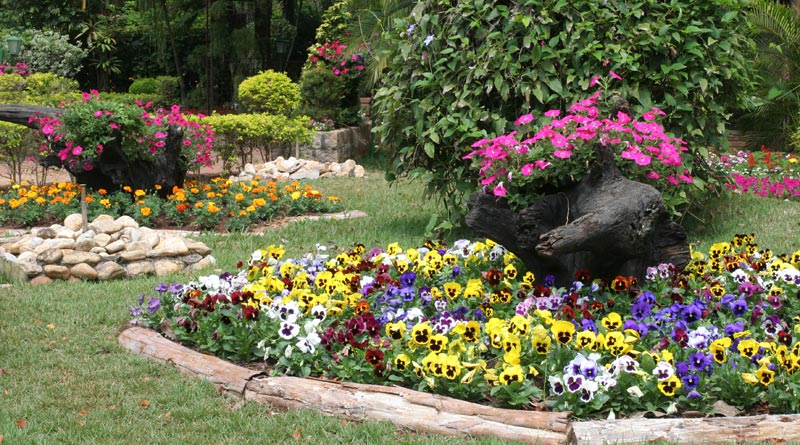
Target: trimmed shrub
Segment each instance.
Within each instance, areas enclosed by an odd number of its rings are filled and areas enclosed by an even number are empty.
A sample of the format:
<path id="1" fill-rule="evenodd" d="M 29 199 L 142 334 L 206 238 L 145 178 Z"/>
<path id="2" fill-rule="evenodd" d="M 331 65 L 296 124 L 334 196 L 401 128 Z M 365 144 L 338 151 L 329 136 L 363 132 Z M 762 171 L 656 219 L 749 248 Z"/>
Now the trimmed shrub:
<path id="1" fill-rule="evenodd" d="M 707 146 L 724 146 L 726 117 L 750 88 L 747 63 L 752 42 L 743 34 L 746 26 L 742 0 L 596 2 L 592 0 L 562 0 L 464 1 L 426 0 L 417 4 L 408 18 L 398 20 L 393 30 L 383 34 L 391 54 L 374 105 L 382 147 L 393 157 L 394 166 L 388 177 L 415 175 L 426 177 L 430 191 L 443 198 L 451 211 L 463 212 L 463 196 L 477 188 L 474 174 L 461 158 L 470 150 L 470 144 L 483 137 L 508 133 L 517 117 L 527 112 L 538 116 L 548 109 L 562 109 L 586 95 L 593 76 L 608 76 L 611 70 L 623 78 L 613 86 L 630 102 L 631 111 L 638 116 L 656 106 L 668 113 L 664 125 L 671 134 L 688 140 L 691 152 L 687 156 L 701 156 Z"/>
<path id="2" fill-rule="evenodd" d="M 134 80 L 127 91 L 132 94 L 158 94 L 159 85 L 158 81 L 154 78 L 140 78 Z"/>
<path id="3" fill-rule="evenodd" d="M 26 33 L 23 49 L 17 59 L 24 60 L 31 72 L 51 73 L 66 77 L 73 77 L 79 73 L 88 51 L 82 48 L 80 42 L 73 44 L 69 42 L 68 36 L 52 31 L 45 31 L 33 30 Z"/>
<path id="4" fill-rule="evenodd" d="M 300 112 L 316 120 L 328 118 L 337 123 L 342 123 L 342 105 L 346 92 L 346 85 L 343 78 L 334 74 L 329 68 L 319 67 L 303 71 L 299 84 L 301 99 Z"/>
<path id="5" fill-rule="evenodd" d="M 238 100 L 249 112 L 264 113 L 276 115 L 291 115 L 300 103 L 300 94 L 299 87 L 286 74 L 276 72 L 272 70 L 266 70 L 241 82 L 238 88 Z"/>

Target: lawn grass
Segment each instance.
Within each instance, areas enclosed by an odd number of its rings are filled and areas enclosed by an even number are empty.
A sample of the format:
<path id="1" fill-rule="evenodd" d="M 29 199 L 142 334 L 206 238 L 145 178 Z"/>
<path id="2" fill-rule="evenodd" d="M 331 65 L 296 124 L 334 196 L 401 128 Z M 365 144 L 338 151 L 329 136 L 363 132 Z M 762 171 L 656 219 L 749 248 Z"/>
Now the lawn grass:
<path id="1" fill-rule="evenodd" d="M 387 423 L 371 422 L 355 423 L 322 416 L 311 410 L 274 414 L 269 407 L 237 401 L 218 394 L 210 383 L 188 378 L 171 368 L 128 353 L 118 346 L 116 337 L 128 322 L 128 308 L 141 293 L 149 293 L 160 281 L 185 282 L 194 276 L 178 275 L 99 283 L 57 283 L 40 287 L 18 286 L 0 289 L 0 368 L 6 372 L 0 375 L 0 444 L 111 444 L 154 443 L 158 444 L 337 443 L 390 444 L 508 443 L 494 439 L 465 439 L 416 434 L 400 430 Z M 265 231 L 264 235 L 230 234 L 208 234 L 200 236 L 211 248 L 219 263 L 206 273 L 231 271 L 254 250 L 272 244 L 284 244 L 287 256 L 301 255 L 320 243 L 345 249 L 360 241 L 370 247 L 384 247 L 395 241 L 408 248 L 424 242 L 424 229 L 437 204 L 424 198 L 420 183 L 403 183 L 389 188 L 378 172 L 365 179 L 342 179 L 321 181 L 316 184 L 322 193 L 343 196 L 349 209 L 366 211 L 366 218 L 296 222 Z M 706 209 L 685 220 L 691 241 L 704 250 L 714 242 L 728 240 L 736 233 L 755 233 L 758 244 L 778 252 L 797 250 L 800 237 L 800 203 L 737 195 L 708 203 Z"/>

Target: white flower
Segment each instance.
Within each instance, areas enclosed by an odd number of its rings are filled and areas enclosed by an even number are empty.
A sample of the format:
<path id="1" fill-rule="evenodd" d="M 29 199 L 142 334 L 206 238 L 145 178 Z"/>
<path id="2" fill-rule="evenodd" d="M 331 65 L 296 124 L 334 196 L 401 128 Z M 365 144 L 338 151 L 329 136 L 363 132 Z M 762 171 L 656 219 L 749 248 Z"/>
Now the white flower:
<path id="1" fill-rule="evenodd" d="M 432 34 L 427 36 L 424 41 L 424 45 L 427 46 L 435 39 L 435 35 Z"/>
<path id="2" fill-rule="evenodd" d="M 658 379 L 660 381 L 667 379 L 673 376 L 675 372 L 674 368 L 669 363 L 664 361 L 660 361 L 657 365 L 652 372 Z"/>
<path id="3" fill-rule="evenodd" d="M 286 321 L 282 322 L 279 330 L 279 334 L 282 338 L 287 339 L 292 339 L 298 335 L 300 331 L 300 326 L 294 323 Z"/>
<path id="4" fill-rule="evenodd" d="M 287 358 L 291 358 L 292 352 L 293 352 L 293 348 L 292 345 L 287 345 L 287 346 L 284 352 L 284 356 Z"/>

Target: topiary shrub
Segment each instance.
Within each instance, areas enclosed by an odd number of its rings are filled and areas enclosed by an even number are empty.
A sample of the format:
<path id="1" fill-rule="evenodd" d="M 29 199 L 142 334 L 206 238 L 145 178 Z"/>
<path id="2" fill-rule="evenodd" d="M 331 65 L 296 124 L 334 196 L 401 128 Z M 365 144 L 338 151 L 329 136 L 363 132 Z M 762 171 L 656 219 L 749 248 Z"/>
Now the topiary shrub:
<path id="1" fill-rule="evenodd" d="M 180 82 L 177 76 L 159 76 L 156 78 L 157 84 L 157 88 L 156 92 L 162 99 L 166 103 L 173 104 L 179 102 L 180 98 Z"/>
<path id="2" fill-rule="evenodd" d="M 342 123 L 342 103 L 345 96 L 346 85 L 343 78 L 334 74 L 330 69 L 323 67 L 303 71 L 299 84 L 301 99 L 300 112 L 316 120 L 327 118 L 337 123 Z"/>
<path id="3" fill-rule="evenodd" d="M 471 0 L 464 1 L 426 0 L 418 3 L 408 18 L 397 21 L 394 30 L 383 34 L 391 54 L 372 108 L 379 126 L 375 130 L 394 163 L 389 179 L 404 175 L 425 176 L 430 191 L 443 198 L 451 211 L 463 212 L 463 195 L 476 189 L 474 175 L 461 158 L 470 150 L 469 144 L 489 135 L 508 133 L 517 117 L 527 112 L 539 116 L 547 109 L 562 109 L 585 96 L 594 75 L 607 76 L 613 71 L 623 79 L 615 87 L 630 103 L 631 111 L 638 116 L 656 106 L 668 114 L 664 122 L 667 131 L 690 142 L 688 157 L 701 156 L 707 146 L 725 145 L 725 123 L 729 110 L 740 104 L 740 95 L 750 88 L 747 66 L 751 41 L 742 34 L 746 27 L 742 0 L 689 1 L 637 0 L 633 2 L 598 2 L 594 0 L 521 0 L 503 1 Z"/>
<path id="4" fill-rule="evenodd" d="M 159 87 L 159 82 L 154 78 L 140 78 L 134 80 L 129 87 L 128 92 L 132 94 L 157 94 Z"/>
<path id="5" fill-rule="evenodd" d="M 68 96 L 79 93 L 80 91 L 79 83 L 75 80 L 52 73 L 34 73 L 26 78 L 26 92 L 33 96 L 61 95 Z"/>
<path id="6" fill-rule="evenodd" d="M 238 100 L 248 111 L 278 115 L 291 115 L 300 103 L 300 93 L 298 85 L 292 81 L 286 74 L 276 72 L 272 70 L 267 70 L 246 79 L 239 84 L 238 91 Z"/>

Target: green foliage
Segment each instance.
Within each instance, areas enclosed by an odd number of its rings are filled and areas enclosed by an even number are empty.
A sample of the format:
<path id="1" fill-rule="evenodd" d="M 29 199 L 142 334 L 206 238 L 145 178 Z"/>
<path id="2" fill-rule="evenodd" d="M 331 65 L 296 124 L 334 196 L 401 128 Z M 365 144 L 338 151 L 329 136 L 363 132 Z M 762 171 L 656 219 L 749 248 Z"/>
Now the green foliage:
<path id="1" fill-rule="evenodd" d="M 77 81 L 64 76 L 52 73 L 34 73 L 26 78 L 26 91 L 30 96 L 39 97 L 58 95 L 67 96 L 71 96 L 80 92 L 79 85 Z"/>
<path id="2" fill-rule="evenodd" d="M 749 143 L 755 146 L 764 145 L 782 150 L 787 143 L 791 144 L 793 149 L 800 147 L 796 138 L 792 138 L 791 134 L 800 127 L 800 14 L 797 9 L 791 8 L 770 0 L 751 0 L 747 16 L 755 34 L 757 55 L 752 66 L 757 78 L 757 88 L 753 96 L 748 98 L 746 110 L 737 124 L 740 129 L 747 131 Z"/>
<path id="3" fill-rule="evenodd" d="M 507 133 L 516 117 L 528 112 L 537 115 L 550 108 L 561 109 L 586 94 L 592 77 L 614 71 L 624 78 L 619 93 L 630 101 L 633 114 L 641 114 L 656 105 L 670 116 L 664 124 L 667 131 L 688 141 L 691 149 L 725 144 L 725 118 L 749 86 L 746 67 L 750 42 L 740 32 L 746 27 L 741 1 L 717 0 L 699 2 L 642 0 L 627 2 L 521 0 L 508 2 L 427 0 L 418 4 L 407 19 L 397 20 L 393 31 L 384 34 L 391 56 L 375 99 L 376 129 L 384 147 L 395 159 L 389 179 L 401 176 L 425 176 L 430 190 L 444 199 L 450 211 L 462 208 L 464 193 L 475 189 L 474 180 L 461 159 L 474 141 L 487 135 Z"/>
<path id="4" fill-rule="evenodd" d="M 348 32 L 348 28 L 353 18 L 350 9 L 350 1 L 344 0 L 332 4 L 324 13 L 322 17 L 322 21 L 316 32 L 316 43 L 310 50 L 313 54 L 317 46 L 327 42 L 341 41 L 345 38 Z"/>
<path id="5" fill-rule="evenodd" d="M 341 122 L 343 113 L 342 102 L 345 96 L 346 87 L 344 78 L 335 75 L 330 69 L 323 67 L 317 67 L 309 70 L 304 70 L 299 83 L 301 99 L 300 112 L 317 120 L 328 118 L 336 122 Z"/>
<path id="6" fill-rule="evenodd" d="M 270 155 L 273 149 L 297 142 L 310 143 L 313 137 L 310 127 L 310 120 L 307 116 L 291 117 L 280 115 L 262 114 L 232 114 L 226 115 L 214 114 L 203 119 L 203 123 L 209 125 L 217 137 L 214 148 L 224 163 L 224 169 L 228 170 L 233 160 L 239 160 L 239 166 L 254 161 L 254 153 L 260 153 L 262 159 L 271 159 Z"/>
<path id="7" fill-rule="evenodd" d="M 172 104 L 180 101 L 180 80 L 174 76 L 157 76 L 156 80 L 158 84 L 156 93 L 159 95 L 164 103 Z"/>
<path id="8" fill-rule="evenodd" d="M 81 70 L 83 61 L 87 55 L 87 51 L 83 49 L 80 43 L 72 44 L 67 36 L 54 31 L 44 31 L 34 30 L 26 33 L 25 40 L 19 59 L 24 61 L 32 72 L 51 73 L 66 77 L 73 77 Z"/>
<path id="9" fill-rule="evenodd" d="M 267 70 L 246 79 L 240 83 L 238 90 L 238 99 L 249 111 L 280 115 L 291 115 L 300 102 L 300 96 L 299 87 L 285 74 L 276 72 L 272 70 Z"/>
<path id="10" fill-rule="evenodd" d="M 128 92 L 132 94 L 155 94 L 158 92 L 159 82 L 154 78 L 140 78 L 134 80 L 129 87 Z"/>
<path id="11" fill-rule="evenodd" d="M 10 179 L 16 182 L 20 182 L 23 175 L 23 168 L 25 161 L 35 153 L 33 132 L 21 125 L 10 123 L 0 121 L 0 163 L 5 164 L 8 168 L 10 175 Z"/>

